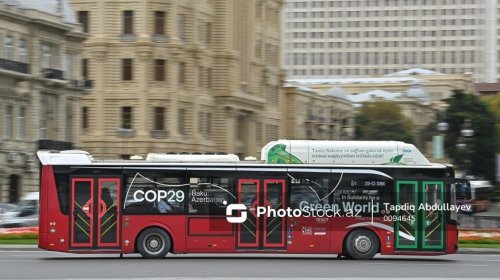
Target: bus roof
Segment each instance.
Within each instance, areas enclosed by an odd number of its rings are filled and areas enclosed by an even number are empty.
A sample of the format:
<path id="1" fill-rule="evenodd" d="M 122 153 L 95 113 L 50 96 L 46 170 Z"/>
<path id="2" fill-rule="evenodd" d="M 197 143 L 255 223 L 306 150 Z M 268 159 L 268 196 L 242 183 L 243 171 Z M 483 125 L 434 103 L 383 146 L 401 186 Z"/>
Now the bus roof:
<path id="1" fill-rule="evenodd" d="M 112 163 L 116 164 L 141 163 L 171 163 L 190 162 L 194 163 L 196 162 L 200 163 L 209 162 L 239 162 L 239 157 L 233 154 L 174 154 L 152 153 L 147 155 L 146 160 L 142 160 L 142 157 L 132 157 L 134 160 L 95 160 L 89 152 L 78 150 L 67 150 L 59 152 L 43 151 L 38 151 L 37 155 L 42 165 L 90 165 L 98 163 Z"/>
<path id="2" fill-rule="evenodd" d="M 432 164 L 420 166 L 395 164 L 385 164 L 381 165 L 373 164 L 343 164 L 337 163 L 331 164 L 319 163 L 297 164 L 285 163 L 271 164 L 258 161 L 238 161 L 233 154 L 228 157 L 221 157 L 225 155 L 218 155 L 220 157 L 213 157 L 217 155 L 206 155 L 211 157 L 202 157 L 202 155 L 175 155 L 175 157 L 170 157 L 166 160 L 154 157 L 146 158 L 146 160 L 96 160 L 89 153 L 81 151 L 63 151 L 59 152 L 39 151 L 37 155 L 42 165 L 79 166 L 89 166 L 126 167 L 132 167 L 145 168 L 150 167 L 155 168 L 159 167 L 174 168 L 180 167 L 183 168 L 189 167 L 198 168 L 202 167 L 207 168 L 260 168 L 264 167 L 275 168 L 312 168 L 316 169 L 329 168 L 350 168 L 354 167 L 359 168 L 387 167 L 392 168 L 445 168 L 446 166 L 442 164 Z"/>
<path id="3" fill-rule="evenodd" d="M 423 166 L 430 166 L 431 164 L 426 158 L 414 145 L 398 141 L 327 141 L 305 140 L 278 140 L 270 142 L 263 147 L 261 153 L 261 160 L 267 163 L 298 163 L 333 164 L 362 165 L 400 165 Z"/>

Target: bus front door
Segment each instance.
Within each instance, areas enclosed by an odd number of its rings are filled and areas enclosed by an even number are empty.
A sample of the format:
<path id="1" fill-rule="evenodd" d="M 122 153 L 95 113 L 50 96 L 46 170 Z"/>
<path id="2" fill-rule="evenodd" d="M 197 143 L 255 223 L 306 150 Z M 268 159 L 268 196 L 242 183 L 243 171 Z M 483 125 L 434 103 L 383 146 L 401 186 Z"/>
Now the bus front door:
<path id="1" fill-rule="evenodd" d="M 120 194 L 119 190 L 120 182 L 120 178 L 97 178 L 90 177 L 86 178 L 71 178 L 71 204 L 70 227 L 70 245 L 72 249 L 86 249 L 119 248 L 120 210 Z"/>
<path id="2" fill-rule="evenodd" d="M 444 183 L 441 181 L 398 181 L 396 184 L 396 205 L 401 207 L 399 211 L 396 211 L 395 232 L 395 251 L 445 251 L 445 226 L 443 206 L 444 202 Z"/>
<path id="3" fill-rule="evenodd" d="M 271 211 L 275 214 L 280 209 L 285 209 L 285 180 L 281 179 L 240 179 L 238 182 L 238 203 L 243 204 L 247 207 L 247 219 L 242 223 L 238 224 L 237 229 L 237 249 L 254 249 L 258 250 L 275 249 L 285 249 L 285 225 L 286 217 L 262 215 L 258 215 L 257 210 L 259 206 L 267 212 Z"/>

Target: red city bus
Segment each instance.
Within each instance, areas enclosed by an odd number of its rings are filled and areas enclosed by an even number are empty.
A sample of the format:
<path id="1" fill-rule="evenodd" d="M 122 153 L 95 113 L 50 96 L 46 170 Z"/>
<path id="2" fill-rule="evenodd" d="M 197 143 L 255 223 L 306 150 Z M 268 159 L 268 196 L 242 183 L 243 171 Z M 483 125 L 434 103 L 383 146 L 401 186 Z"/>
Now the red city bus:
<path id="1" fill-rule="evenodd" d="M 235 253 L 336 254 L 356 259 L 369 259 L 378 253 L 390 255 L 436 255 L 456 253 L 458 241 L 457 216 L 454 172 L 451 166 L 436 164 L 427 165 L 375 164 L 336 164 L 239 162 L 236 157 L 213 155 L 180 155 L 168 160 L 156 154 L 145 160 L 94 160 L 89 153 L 81 151 L 67 151 L 57 152 L 39 151 L 38 156 L 41 161 L 39 247 L 46 250 L 76 253 L 115 253 L 120 254 L 139 253 L 146 258 L 162 258 L 168 253 Z"/>

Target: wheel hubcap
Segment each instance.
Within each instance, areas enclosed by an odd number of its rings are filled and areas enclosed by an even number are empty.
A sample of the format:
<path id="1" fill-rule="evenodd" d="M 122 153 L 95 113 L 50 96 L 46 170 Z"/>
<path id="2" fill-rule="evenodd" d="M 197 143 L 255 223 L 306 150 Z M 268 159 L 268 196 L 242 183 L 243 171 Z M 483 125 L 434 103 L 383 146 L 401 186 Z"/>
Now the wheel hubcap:
<path id="1" fill-rule="evenodd" d="M 355 238 L 354 242 L 354 246 L 356 249 L 358 251 L 362 253 L 366 253 L 371 250 L 372 244 L 372 243 L 369 237 L 363 235 Z"/>
<path id="2" fill-rule="evenodd" d="M 159 244 L 158 240 L 154 239 L 152 239 L 151 241 L 150 239 L 149 246 L 154 249 L 158 247 L 159 245 Z"/>
<path id="3" fill-rule="evenodd" d="M 145 249 L 148 253 L 153 255 L 158 253 L 162 251 L 164 248 L 165 244 L 161 236 L 158 236 L 154 234 L 147 236 L 145 240 Z"/>

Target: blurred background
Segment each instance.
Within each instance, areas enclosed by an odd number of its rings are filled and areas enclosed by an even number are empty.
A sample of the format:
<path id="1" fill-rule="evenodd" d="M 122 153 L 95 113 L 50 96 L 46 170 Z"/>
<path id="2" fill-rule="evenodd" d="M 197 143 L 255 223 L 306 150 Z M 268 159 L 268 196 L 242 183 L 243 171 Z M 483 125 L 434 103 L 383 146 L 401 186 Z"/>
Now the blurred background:
<path id="1" fill-rule="evenodd" d="M 399 140 L 415 144 L 431 161 L 454 164 L 458 176 L 472 180 L 472 211 L 460 215 L 463 228 L 500 228 L 500 157 L 499 153 L 500 109 L 500 2 L 495 0 L 480 1 L 468 0 L 439 1 L 417 0 L 161 0 L 112 1 L 86 0 L 0 0 L 0 219 L 10 219 L 9 226 L 32 226 L 31 216 L 36 220 L 37 202 L 32 193 L 38 190 L 39 168 L 36 157 L 36 150 L 83 149 L 97 158 L 128 158 L 153 152 L 166 153 L 234 153 L 241 157 L 254 156 L 258 158 L 265 143 L 278 139 L 343 140 Z M 13 221 L 10 212 L 16 212 L 18 219 Z"/>

